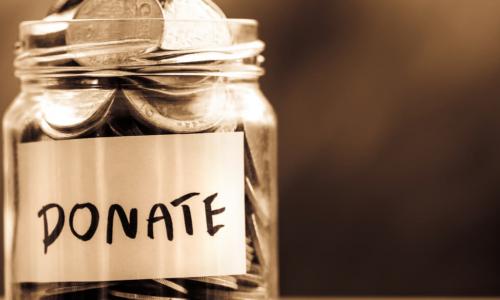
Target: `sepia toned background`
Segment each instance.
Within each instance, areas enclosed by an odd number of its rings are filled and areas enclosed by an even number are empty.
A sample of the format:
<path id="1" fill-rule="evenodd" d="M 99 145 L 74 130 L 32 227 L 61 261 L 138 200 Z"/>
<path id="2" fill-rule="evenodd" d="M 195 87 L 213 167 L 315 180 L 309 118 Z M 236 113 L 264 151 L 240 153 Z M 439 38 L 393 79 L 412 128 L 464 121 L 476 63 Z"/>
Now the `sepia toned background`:
<path id="1" fill-rule="evenodd" d="M 218 0 L 229 16 L 256 18 L 261 22 L 261 35 L 268 45 L 266 53 L 268 74 L 262 81 L 264 90 L 275 107 L 280 120 L 280 239 L 281 287 L 284 295 L 500 295 L 500 17 L 500 0 Z M 51 0 L 0 0 L 0 102 L 2 112 L 18 91 L 18 83 L 13 75 L 12 63 L 18 23 L 22 20 L 42 18 Z"/>

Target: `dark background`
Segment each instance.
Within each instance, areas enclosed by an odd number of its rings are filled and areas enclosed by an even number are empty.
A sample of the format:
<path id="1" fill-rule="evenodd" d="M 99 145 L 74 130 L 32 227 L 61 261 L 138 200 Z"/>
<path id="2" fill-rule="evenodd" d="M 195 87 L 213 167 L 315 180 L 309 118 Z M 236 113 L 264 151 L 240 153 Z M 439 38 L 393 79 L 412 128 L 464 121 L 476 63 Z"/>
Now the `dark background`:
<path id="1" fill-rule="evenodd" d="M 219 3 L 229 16 L 255 18 L 261 22 L 261 35 L 268 45 L 266 54 L 268 74 L 262 81 L 264 90 L 277 110 L 280 121 L 280 174 L 281 286 L 284 295 L 500 295 L 500 184 L 500 17 L 500 0 L 220 0 Z M 19 88 L 12 69 L 12 51 L 19 21 L 42 18 L 51 0 L 0 0 L 0 96 L 2 111 L 16 95 Z"/>

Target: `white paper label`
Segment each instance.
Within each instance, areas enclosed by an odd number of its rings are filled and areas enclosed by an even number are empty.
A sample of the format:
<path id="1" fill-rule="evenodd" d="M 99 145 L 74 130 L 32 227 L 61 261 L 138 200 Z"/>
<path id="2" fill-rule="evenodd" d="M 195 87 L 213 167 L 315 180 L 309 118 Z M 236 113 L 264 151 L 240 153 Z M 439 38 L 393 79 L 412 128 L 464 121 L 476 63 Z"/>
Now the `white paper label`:
<path id="1" fill-rule="evenodd" d="M 14 264 L 16 269 L 16 282 L 29 282 L 103 281 L 234 275 L 246 273 L 245 213 L 244 196 L 244 145 L 242 133 L 210 133 L 206 134 L 107 138 L 40 142 L 19 145 L 19 197 Z"/>

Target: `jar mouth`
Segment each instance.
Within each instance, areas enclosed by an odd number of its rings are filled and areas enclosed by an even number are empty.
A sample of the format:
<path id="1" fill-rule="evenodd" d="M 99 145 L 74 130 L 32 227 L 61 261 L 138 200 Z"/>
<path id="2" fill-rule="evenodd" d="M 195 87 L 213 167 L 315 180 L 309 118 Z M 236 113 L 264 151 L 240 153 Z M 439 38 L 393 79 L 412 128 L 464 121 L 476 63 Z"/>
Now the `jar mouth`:
<path id="1" fill-rule="evenodd" d="M 130 18 L 126 19 L 82 19 L 27 21 L 20 25 L 20 40 L 17 45 L 15 65 L 17 75 L 22 78 L 38 76 L 59 77 L 87 75 L 104 77 L 113 76 L 128 76 L 132 74 L 187 74 L 200 73 L 232 76 L 241 72 L 251 76 L 259 76 L 264 73 L 260 65 L 263 60 L 261 54 L 264 49 L 264 43 L 258 39 L 258 21 L 250 19 L 213 19 L 209 20 L 191 19 L 167 20 L 160 18 Z"/>

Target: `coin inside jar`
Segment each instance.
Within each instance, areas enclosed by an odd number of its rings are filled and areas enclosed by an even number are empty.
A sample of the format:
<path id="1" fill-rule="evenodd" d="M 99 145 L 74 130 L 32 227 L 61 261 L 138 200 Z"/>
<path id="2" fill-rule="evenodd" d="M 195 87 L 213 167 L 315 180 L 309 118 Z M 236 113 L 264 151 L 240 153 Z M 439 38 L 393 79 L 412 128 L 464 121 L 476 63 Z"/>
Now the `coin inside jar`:
<path id="1" fill-rule="evenodd" d="M 125 40 L 136 41 L 141 41 L 140 45 L 119 47 L 111 46 L 100 53 L 93 52 L 87 55 L 79 53 L 75 60 L 83 66 L 105 66 L 126 64 L 132 58 L 144 53 L 155 50 L 159 47 L 163 33 L 164 25 L 162 21 L 163 17 L 163 12 L 162 8 L 157 0 L 86 0 L 78 8 L 74 19 L 104 19 L 97 22 L 88 22 L 84 21 L 71 23 L 66 34 L 66 40 L 69 45 L 92 44 L 102 44 Z M 135 22 L 122 22 L 126 19 L 135 19 Z"/>
<path id="2" fill-rule="evenodd" d="M 88 127 L 100 119 L 108 108 L 116 92 L 115 90 L 90 89 L 88 90 L 67 90 L 63 93 L 49 92 L 46 96 L 46 100 L 42 102 L 41 109 L 43 118 L 48 125 L 57 130 L 66 131 L 75 131 L 82 128 Z M 80 99 L 75 102 L 74 99 Z"/>
<path id="3" fill-rule="evenodd" d="M 221 85 L 215 85 L 211 87 L 198 90 L 192 90 L 171 92 L 164 90 L 146 88 L 142 90 L 132 89 L 124 89 L 123 92 L 131 107 L 132 113 L 147 126 L 153 126 L 169 132 L 180 133 L 186 133 L 203 132 L 208 130 L 217 126 L 224 117 L 225 111 L 224 109 L 228 102 L 225 88 Z"/>

